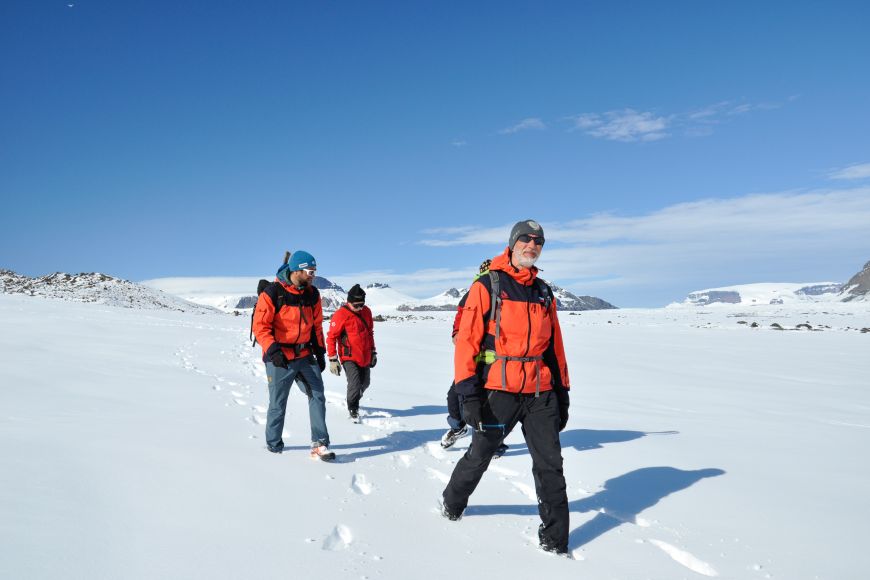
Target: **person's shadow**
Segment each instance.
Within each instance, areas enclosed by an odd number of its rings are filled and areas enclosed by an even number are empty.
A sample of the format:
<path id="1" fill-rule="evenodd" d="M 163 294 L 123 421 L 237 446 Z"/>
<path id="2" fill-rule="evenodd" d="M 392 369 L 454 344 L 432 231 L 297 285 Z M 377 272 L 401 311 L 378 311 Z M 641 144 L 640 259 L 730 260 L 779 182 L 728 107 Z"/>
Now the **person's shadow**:
<path id="1" fill-rule="evenodd" d="M 592 519 L 572 531 L 569 536 L 569 546 L 572 550 L 582 546 L 625 523 L 635 523 L 638 515 L 673 493 L 683 490 L 706 478 L 724 475 L 724 470 L 713 468 L 688 471 L 666 466 L 642 468 L 608 480 L 604 485 L 604 489 L 589 497 L 568 502 L 569 512 L 583 513 L 593 511 L 598 512 Z M 466 516 L 507 514 L 529 516 L 538 515 L 538 505 L 487 505 L 483 506 L 469 506 L 466 510 Z"/>
<path id="2" fill-rule="evenodd" d="M 371 414 L 371 418 L 378 418 L 379 414 L 386 414 L 390 417 L 409 417 L 421 415 L 447 415 L 447 407 L 443 405 L 417 405 L 407 409 L 393 409 L 387 408 L 363 406 L 364 412 Z"/>
<path id="3" fill-rule="evenodd" d="M 375 440 L 350 443 L 330 444 L 329 449 L 337 453 L 336 461 L 340 463 L 349 463 L 360 459 L 412 450 L 434 440 L 438 440 L 444 430 L 435 429 L 432 430 L 396 431 Z M 303 450 L 309 448 L 302 446 L 285 446 L 284 450 Z"/>
<path id="4" fill-rule="evenodd" d="M 584 451 L 603 448 L 606 444 L 627 442 L 651 435 L 668 435 L 677 434 L 677 431 L 649 432 L 622 430 L 604 430 L 576 429 L 560 433 L 561 449 L 573 448 L 579 451 Z M 527 446 L 523 443 L 511 443 L 505 456 L 513 456 L 527 453 Z"/>
<path id="5" fill-rule="evenodd" d="M 582 546 L 625 523 L 636 523 L 638 515 L 673 493 L 681 491 L 693 485 L 703 479 L 723 475 L 726 471 L 716 468 L 711 468 L 688 471 L 666 466 L 642 468 L 605 481 L 604 489 L 589 497 L 569 502 L 569 511 L 583 513 L 591 511 L 598 512 L 593 518 L 572 531 L 569 537 L 569 544 L 572 549 Z"/>

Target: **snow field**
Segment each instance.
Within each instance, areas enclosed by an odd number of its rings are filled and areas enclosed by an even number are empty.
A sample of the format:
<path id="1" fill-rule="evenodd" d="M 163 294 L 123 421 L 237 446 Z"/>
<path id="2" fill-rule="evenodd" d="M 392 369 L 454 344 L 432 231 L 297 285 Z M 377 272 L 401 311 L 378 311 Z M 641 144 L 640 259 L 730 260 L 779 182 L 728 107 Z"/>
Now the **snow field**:
<path id="1" fill-rule="evenodd" d="M 461 522 L 448 522 L 436 513 L 441 490 L 470 438 L 445 451 L 437 444 L 447 427 L 445 397 L 451 374 L 450 314 L 414 322 L 389 322 L 375 326 L 380 361 L 364 399 L 361 425 L 348 421 L 344 404 L 344 378 L 325 373 L 328 422 L 336 464 L 309 460 L 307 402 L 297 389 L 289 396 L 284 455 L 267 454 L 262 440 L 267 398 L 259 348 L 251 349 L 244 317 L 136 311 L 1 296 L 0 440 L 9 467 L 0 476 L 1 577 L 52 578 L 318 576 L 360 578 L 453 577 L 457 572 L 517 578 L 539 573 L 551 578 L 859 578 L 870 562 L 861 546 L 869 469 L 860 459 L 870 440 L 867 336 L 841 330 L 801 334 L 742 328 L 724 312 L 623 311 L 561 316 L 573 385 L 571 420 L 562 438 L 571 515 L 570 560 L 536 550 L 537 511 L 530 462 L 519 428 L 506 440 L 511 449 L 489 467 Z M 867 314 L 815 314 L 823 320 L 868 323 Z"/>

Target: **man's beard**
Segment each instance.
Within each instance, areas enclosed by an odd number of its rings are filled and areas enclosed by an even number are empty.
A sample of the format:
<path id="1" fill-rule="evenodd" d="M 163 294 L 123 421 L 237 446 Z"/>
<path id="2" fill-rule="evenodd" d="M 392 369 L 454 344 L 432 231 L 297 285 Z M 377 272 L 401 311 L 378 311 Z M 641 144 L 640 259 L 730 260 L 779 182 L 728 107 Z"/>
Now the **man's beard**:
<path id="1" fill-rule="evenodd" d="M 536 262 L 539 256 L 532 257 L 528 257 L 524 255 L 520 252 L 516 252 L 514 255 L 516 265 L 523 268 L 531 268 Z"/>

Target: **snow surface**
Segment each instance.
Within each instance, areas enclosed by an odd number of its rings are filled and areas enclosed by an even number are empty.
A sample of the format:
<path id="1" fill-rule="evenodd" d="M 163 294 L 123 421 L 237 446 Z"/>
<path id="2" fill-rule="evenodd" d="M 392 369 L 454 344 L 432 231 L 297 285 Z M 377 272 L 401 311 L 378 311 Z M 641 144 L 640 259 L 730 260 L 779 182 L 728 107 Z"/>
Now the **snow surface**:
<path id="1" fill-rule="evenodd" d="M 338 461 L 330 465 L 308 459 L 308 419 L 304 396 L 294 391 L 289 400 L 284 455 L 264 451 L 263 428 L 267 399 L 260 349 L 250 347 L 246 317 L 130 309 L 0 294 L 0 440 L 4 462 L 0 477 L 0 578 L 433 578 L 662 579 L 703 578 L 859 579 L 870 572 L 870 552 L 865 547 L 870 467 L 865 456 L 870 443 L 870 332 L 870 306 L 863 304 L 599 311 L 560 314 L 573 385 L 571 419 L 562 437 L 571 514 L 570 559 L 544 554 L 534 546 L 538 520 L 530 460 L 518 429 L 507 439 L 511 449 L 489 467 L 461 522 L 449 522 L 436 513 L 441 490 L 469 439 L 446 451 L 437 444 L 446 427 L 444 396 L 451 379 L 450 313 L 432 313 L 376 324 L 379 357 L 359 426 L 345 419 L 344 379 L 324 373 L 328 397 L 327 419 Z M 774 321 L 787 330 L 807 321 L 815 331 L 772 331 Z"/>

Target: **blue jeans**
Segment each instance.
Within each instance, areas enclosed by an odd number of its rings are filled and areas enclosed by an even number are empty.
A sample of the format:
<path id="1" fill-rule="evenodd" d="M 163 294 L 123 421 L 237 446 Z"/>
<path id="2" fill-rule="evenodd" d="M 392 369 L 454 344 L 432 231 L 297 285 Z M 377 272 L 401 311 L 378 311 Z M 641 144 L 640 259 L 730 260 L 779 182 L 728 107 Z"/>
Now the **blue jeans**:
<path id="1" fill-rule="evenodd" d="M 325 402 L 324 387 L 319 368 L 312 356 L 289 361 L 287 369 L 276 367 L 270 362 L 265 362 L 269 393 L 269 406 L 265 431 L 266 443 L 272 447 L 283 448 L 282 434 L 286 411 L 287 402 L 294 380 L 298 379 L 299 387 L 308 397 L 311 438 L 312 445 L 329 445 L 329 438 L 325 418 Z"/>

